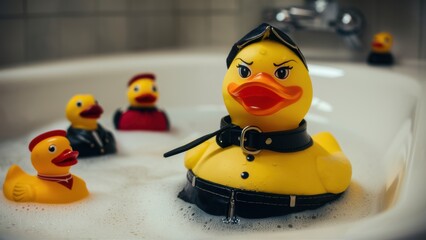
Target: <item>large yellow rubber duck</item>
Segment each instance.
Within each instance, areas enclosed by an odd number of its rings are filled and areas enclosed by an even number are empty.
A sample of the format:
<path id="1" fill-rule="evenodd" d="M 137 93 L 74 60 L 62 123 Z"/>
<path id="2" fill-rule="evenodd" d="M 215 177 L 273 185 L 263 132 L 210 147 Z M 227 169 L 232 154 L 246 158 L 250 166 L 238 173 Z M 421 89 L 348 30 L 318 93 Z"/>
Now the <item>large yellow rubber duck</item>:
<path id="1" fill-rule="evenodd" d="M 117 151 L 116 146 L 115 139 L 112 133 L 106 129 L 97 121 L 103 112 L 102 108 L 98 103 L 94 96 L 90 94 L 76 94 L 68 102 L 66 108 L 66 116 L 72 125 L 67 130 L 67 137 L 71 143 L 71 145 L 75 150 L 79 151 L 81 157 L 89 157 L 115 153 Z"/>
<path id="2" fill-rule="evenodd" d="M 338 198 L 349 186 L 351 179 L 351 164 L 343 153 L 334 137 L 326 132 L 317 134 L 311 138 L 306 131 L 306 123 L 304 118 L 310 107 L 312 99 L 312 87 L 306 63 L 302 54 L 294 42 L 285 34 L 268 24 L 262 24 L 244 37 L 234 45 L 227 59 L 228 70 L 223 81 L 222 93 L 229 116 L 222 119 L 221 129 L 182 147 L 165 154 L 167 156 L 188 150 L 185 157 L 185 165 L 188 170 L 188 183 L 178 197 L 195 204 L 207 213 L 227 216 L 226 222 L 236 223 L 238 216 L 250 218 L 270 217 L 319 207 Z"/>
<path id="3" fill-rule="evenodd" d="M 13 165 L 9 170 L 4 181 L 3 190 L 5 196 L 10 200 L 18 202 L 60 203 L 70 203 L 87 197 L 89 193 L 85 183 L 81 178 L 69 173 L 71 166 L 77 163 L 78 152 L 72 150 L 69 142 L 66 137 L 66 132 L 62 130 L 54 130 L 42 134 L 33 139 L 28 146 L 31 153 L 31 160 L 33 165 L 37 172 L 37 176 L 32 176 L 26 173 L 18 165 Z"/>

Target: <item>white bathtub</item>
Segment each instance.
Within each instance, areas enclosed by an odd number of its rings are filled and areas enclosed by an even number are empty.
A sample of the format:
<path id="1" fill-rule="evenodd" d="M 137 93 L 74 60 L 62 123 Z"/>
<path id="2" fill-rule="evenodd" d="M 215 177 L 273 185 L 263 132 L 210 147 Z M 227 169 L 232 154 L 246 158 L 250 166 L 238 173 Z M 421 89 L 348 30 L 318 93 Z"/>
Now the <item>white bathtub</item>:
<path id="1" fill-rule="evenodd" d="M 91 194 L 88 199 L 70 205 L 54 205 L 10 202 L 0 195 L 0 235 L 12 238 L 52 239 L 63 238 L 146 238 L 151 239 L 245 238 L 273 237 L 280 238 L 404 238 L 425 233 L 426 219 L 426 174 L 426 127 L 426 87 L 425 70 L 418 63 L 389 68 L 370 67 L 362 63 L 341 63 L 309 61 L 315 96 L 311 110 L 307 117 L 309 134 L 321 131 L 332 131 L 353 164 L 353 182 L 343 198 L 318 210 L 261 220 L 242 219 L 239 225 L 224 225 L 219 217 L 212 217 L 175 197 L 185 182 L 185 170 L 181 154 L 168 159 L 161 158 L 164 152 L 218 128 L 220 118 L 227 113 L 222 103 L 221 83 L 226 70 L 225 64 L 226 50 L 214 51 L 196 51 L 156 52 L 59 62 L 0 71 L 0 186 L 10 165 L 15 163 L 34 175 L 27 148 L 28 142 L 39 133 L 56 128 L 64 129 L 68 127 L 64 112 L 65 104 L 72 95 L 78 93 L 93 93 L 106 111 L 99 122 L 115 133 L 120 154 L 92 159 L 82 159 L 70 170 L 85 179 Z M 128 133 L 114 131 L 111 115 L 118 107 L 127 107 L 126 85 L 131 76 L 142 71 L 156 73 L 160 94 L 159 107 L 165 109 L 172 123 L 172 133 Z"/>

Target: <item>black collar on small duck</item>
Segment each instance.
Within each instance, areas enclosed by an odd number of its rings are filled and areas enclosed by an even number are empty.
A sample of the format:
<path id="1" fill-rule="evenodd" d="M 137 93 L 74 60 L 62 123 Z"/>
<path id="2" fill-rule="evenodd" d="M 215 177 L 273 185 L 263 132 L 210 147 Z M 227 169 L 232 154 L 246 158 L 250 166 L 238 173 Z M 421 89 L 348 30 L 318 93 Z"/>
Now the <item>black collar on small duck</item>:
<path id="1" fill-rule="evenodd" d="M 185 145 L 165 153 L 163 156 L 167 157 L 184 152 L 206 141 L 216 135 L 216 141 L 219 146 L 223 148 L 229 147 L 230 145 L 240 146 L 243 152 L 247 154 L 256 154 L 263 150 L 268 150 L 276 152 L 281 152 L 285 153 L 301 151 L 312 146 L 313 142 L 310 136 L 306 131 L 307 125 L 305 120 L 302 120 L 298 128 L 284 131 L 264 132 L 259 128 L 254 126 L 247 126 L 242 128 L 232 123 L 230 116 L 229 115 L 222 118 L 221 123 L 221 128 L 218 130 L 212 133 L 199 138 Z"/>
<path id="2" fill-rule="evenodd" d="M 142 112 L 153 112 L 157 111 L 157 107 L 154 106 L 150 107 L 138 107 L 130 106 L 129 105 L 128 110 L 132 110 Z"/>

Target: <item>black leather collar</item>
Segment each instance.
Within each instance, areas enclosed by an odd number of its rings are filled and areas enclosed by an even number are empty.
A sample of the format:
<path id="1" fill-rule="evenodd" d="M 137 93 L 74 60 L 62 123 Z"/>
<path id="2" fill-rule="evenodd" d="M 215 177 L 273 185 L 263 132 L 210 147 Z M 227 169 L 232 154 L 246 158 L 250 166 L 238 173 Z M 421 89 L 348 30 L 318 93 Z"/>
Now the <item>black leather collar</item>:
<path id="1" fill-rule="evenodd" d="M 155 107 L 136 107 L 130 106 L 129 105 L 128 110 L 132 110 L 142 112 L 153 112 L 157 111 L 157 107 L 153 106 Z"/>
<path id="2" fill-rule="evenodd" d="M 254 126 L 248 126 L 243 129 L 236 125 L 232 124 L 232 121 L 229 115 L 221 119 L 221 128 L 214 132 L 201 137 L 185 145 L 172 150 L 163 154 L 164 157 L 169 157 L 186 151 L 202 143 L 215 136 L 216 136 L 216 142 L 220 147 L 225 148 L 233 145 L 240 146 L 243 151 L 248 154 L 255 154 L 263 150 L 268 150 L 278 152 L 295 152 L 300 151 L 312 146 L 313 141 L 306 130 L 306 121 L 303 119 L 298 128 L 292 130 L 271 132 L 263 132 L 258 128 Z M 240 138 L 246 140 L 241 143 Z"/>
<path id="3" fill-rule="evenodd" d="M 302 120 L 298 128 L 285 131 L 265 132 L 261 132 L 261 129 L 253 126 L 242 128 L 233 124 L 229 115 L 222 118 L 221 123 L 221 129 L 229 125 L 233 125 L 233 127 L 227 129 L 216 136 L 216 142 L 220 147 L 225 148 L 231 145 L 239 146 L 247 153 L 256 153 L 260 150 L 268 150 L 278 152 L 295 152 L 300 151 L 312 146 L 313 142 L 310 136 L 306 131 L 307 125 L 305 120 Z M 244 138 L 244 142 L 242 144 L 240 138 Z"/>

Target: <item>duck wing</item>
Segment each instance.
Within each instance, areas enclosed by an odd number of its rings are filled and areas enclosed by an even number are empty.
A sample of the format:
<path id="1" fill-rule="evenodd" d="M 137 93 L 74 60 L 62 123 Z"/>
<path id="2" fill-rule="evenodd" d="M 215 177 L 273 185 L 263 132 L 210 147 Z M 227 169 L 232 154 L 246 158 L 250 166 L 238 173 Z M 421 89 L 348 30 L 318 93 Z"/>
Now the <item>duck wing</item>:
<path id="1" fill-rule="evenodd" d="M 35 192 L 32 186 L 32 185 L 24 183 L 18 183 L 14 186 L 13 191 L 13 199 L 18 202 L 24 202 L 33 201 L 35 198 Z"/>

